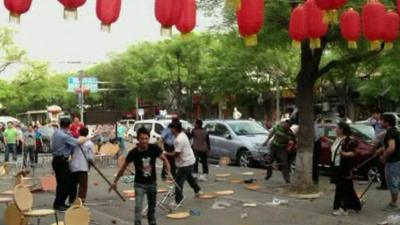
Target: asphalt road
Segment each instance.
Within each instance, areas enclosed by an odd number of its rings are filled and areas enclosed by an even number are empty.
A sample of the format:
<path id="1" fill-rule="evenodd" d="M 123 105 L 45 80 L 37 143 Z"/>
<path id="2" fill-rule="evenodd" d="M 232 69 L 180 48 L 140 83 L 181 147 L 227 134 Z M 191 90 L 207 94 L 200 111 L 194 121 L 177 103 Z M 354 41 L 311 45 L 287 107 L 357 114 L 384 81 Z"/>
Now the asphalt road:
<path id="1" fill-rule="evenodd" d="M 233 190 L 235 194 L 211 200 L 194 199 L 194 193 L 186 183 L 185 190 L 185 199 L 183 207 L 177 211 L 195 211 L 201 215 L 193 215 L 187 219 L 178 221 L 167 219 L 164 211 L 158 209 L 157 214 L 158 224 L 169 225 L 201 225 L 206 224 L 217 225 L 339 225 L 351 224 L 353 225 L 376 224 L 391 214 L 381 210 L 389 200 L 388 192 L 376 191 L 374 185 L 367 196 L 365 207 L 361 213 L 354 213 L 344 217 L 335 217 L 331 215 L 334 187 L 329 184 L 327 177 L 322 177 L 320 189 L 324 193 L 321 197 L 312 201 L 299 199 L 290 197 L 283 193 L 284 191 L 283 181 L 279 172 L 275 173 L 273 178 L 269 182 L 264 182 L 262 170 L 240 168 L 231 166 L 227 167 L 220 167 L 216 165 L 211 165 L 210 181 L 199 183 L 206 194 L 221 190 Z M 90 174 L 89 189 L 87 201 L 91 212 L 92 224 L 106 225 L 117 224 L 133 224 L 134 210 L 134 202 L 129 200 L 124 203 L 113 193 L 108 193 L 106 184 L 93 169 Z M 227 181 L 234 178 L 241 179 L 245 178 L 240 173 L 254 171 L 254 177 L 262 188 L 256 192 L 246 189 L 244 184 L 232 184 Z M 39 193 L 34 195 L 34 208 L 50 208 L 54 199 L 54 193 Z M 9 177 L 1 177 L 0 182 L 0 191 L 8 190 L 13 187 L 14 180 Z M 34 180 L 37 184 L 41 176 L 52 173 L 51 167 L 36 169 Z M 118 168 L 112 166 L 102 166 L 102 170 L 111 181 Z M 231 177 L 226 181 L 215 182 L 215 173 L 230 173 Z M 275 197 L 289 201 L 288 205 L 273 206 L 268 204 Z M 213 204 L 219 201 L 228 202 L 231 206 L 224 209 L 213 209 Z M 119 191 L 132 189 L 132 185 L 120 184 Z M 54 222 L 54 218 L 43 218 L 41 224 L 50 224 Z M 257 203 L 255 208 L 244 208 L 243 203 Z M 365 184 L 359 185 L 357 181 L 357 190 L 362 191 L 366 186 Z M 0 204 L 0 215 L 4 213 L 5 206 Z M 160 182 L 158 187 L 169 187 L 166 183 Z M 2 215 L 0 221 L 1 225 L 5 224 Z M 242 218 L 242 214 L 247 214 L 248 218 Z M 147 225 L 147 220 L 142 223 Z M 60 214 L 60 218 L 64 217 Z"/>

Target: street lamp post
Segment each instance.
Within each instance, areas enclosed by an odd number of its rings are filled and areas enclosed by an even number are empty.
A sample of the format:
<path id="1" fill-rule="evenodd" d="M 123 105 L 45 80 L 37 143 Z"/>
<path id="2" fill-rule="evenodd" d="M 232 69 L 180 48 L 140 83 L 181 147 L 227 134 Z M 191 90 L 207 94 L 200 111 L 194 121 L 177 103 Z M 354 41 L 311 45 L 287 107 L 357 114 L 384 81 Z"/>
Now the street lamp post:
<path id="1" fill-rule="evenodd" d="M 83 71 L 79 71 L 79 86 L 80 90 L 79 95 L 79 100 L 80 116 L 81 122 L 84 123 L 84 88 L 83 83 L 84 73 Z"/>

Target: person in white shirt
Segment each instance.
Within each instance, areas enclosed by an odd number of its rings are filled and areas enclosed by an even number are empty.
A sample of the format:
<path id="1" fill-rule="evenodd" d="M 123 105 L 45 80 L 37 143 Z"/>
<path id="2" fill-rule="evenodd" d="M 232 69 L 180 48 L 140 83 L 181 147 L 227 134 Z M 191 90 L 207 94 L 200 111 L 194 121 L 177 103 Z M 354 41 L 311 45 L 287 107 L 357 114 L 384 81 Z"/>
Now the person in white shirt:
<path id="1" fill-rule="evenodd" d="M 179 122 L 174 122 L 168 125 L 175 137 L 174 143 L 174 147 L 175 163 L 177 168 L 176 177 L 175 176 L 177 187 L 175 193 L 175 200 L 176 206 L 179 206 L 183 199 L 183 187 L 186 180 L 194 191 L 197 198 L 202 194 L 201 189 L 193 175 L 193 168 L 196 160 L 189 140 L 187 136 L 183 131 L 182 124 Z"/>
<path id="2" fill-rule="evenodd" d="M 74 149 L 70 162 L 70 168 L 72 175 L 72 188 L 69 197 L 69 202 L 72 204 L 78 196 L 84 203 L 86 198 L 88 186 L 88 177 L 89 165 L 93 159 L 94 143 L 89 140 Z M 87 137 L 89 132 L 88 127 L 84 127 L 79 130 L 80 137 Z"/>

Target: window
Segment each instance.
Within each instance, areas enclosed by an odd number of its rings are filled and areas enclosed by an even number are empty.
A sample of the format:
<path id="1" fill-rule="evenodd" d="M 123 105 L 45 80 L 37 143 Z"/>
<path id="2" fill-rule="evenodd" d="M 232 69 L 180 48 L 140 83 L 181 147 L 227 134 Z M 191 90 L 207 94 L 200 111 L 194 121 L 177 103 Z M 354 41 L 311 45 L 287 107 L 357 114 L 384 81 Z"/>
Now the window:
<path id="1" fill-rule="evenodd" d="M 215 129 L 215 124 L 213 123 L 209 123 L 205 125 L 205 128 L 207 131 L 208 132 L 213 135 L 214 135 Z"/>
<path id="2" fill-rule="evenodd" d="M 145 128 L 150 132 L 152 129 L 152 123 L 136 123 L 135 126 L 134 130 L 136 131 L 134 132 L 137 132 L 139 128 L 143 127 Z"/>
<path id="3" fill-rule="evenodd" d="M 161 135 L 164 129 L 165 129 L 161 124 L 157 123 L 155 123 L 155 132 L 160 135 Z"/>
<path id="4" fill-rule="evenodd" d="M 216 124 L 214 133 L 217 137 L 218 136 L 224 137 L 230 134 L 229 130 L 228 129 L 225 125 L 221 124 Z"/>

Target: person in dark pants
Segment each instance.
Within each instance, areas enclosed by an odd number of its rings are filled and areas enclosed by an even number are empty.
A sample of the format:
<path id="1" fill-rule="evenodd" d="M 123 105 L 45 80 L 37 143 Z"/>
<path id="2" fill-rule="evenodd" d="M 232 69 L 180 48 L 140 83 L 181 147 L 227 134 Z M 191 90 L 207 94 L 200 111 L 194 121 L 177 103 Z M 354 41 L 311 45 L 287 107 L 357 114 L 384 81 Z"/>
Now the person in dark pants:
<path id="1" fill-rule="evenodd" d="M 155 215 L 157 199 L 157 192 L 156 159 L 160 158 L 163 162 L 166 169 L 166 173 L 170 173 L 170 166 L 167 158 L 163 155 L 163 151 L 156 145 L 149 144 L 150 132 L 143 127 L 137 131 L 138 145 L 128 153 L 125 163 L 119 171 L 112 185 L 109 190 L 116 189 L 118 181 L 123 174 L 130 163 L 134 163 L 136 173 L 134 182 L 135 194 L 135 219 L 134 225 L 141 225 L 144 197 L 147 196 L 148 208 L 148 212 L 147 216 L 149 225 L 156 225 L 156 220 Z"/>
<path id="2" fill-rule="evenodd" d="M 29 164 L 32 168 L 33 167 L 35 162 L 34 157 L 36 150 L 36 146 L 35 133 L 31 124 L 30 126 L 29 124 L 28 129 L 23 135 L 24 139 L 23 156 L 23 164 L 24 168 L 26 168 L 28 164 L 28 154 L 29 156 Z"/>
<path id="3" fill-rule="evenodd" d="M 202 170 L 203 174 L 199 176 L 198 176 L 198 180 L 201 181 L 208 181 L 209 168 L 208 167 L 208 157 L 210 149 L 210 140 L 209 135 L 207 131 L 203 126 L 203 122 L 201 120 L 197 120 L 195 124 L 195 127 L 192 132 L 191 135 L 193 139 L 193 146 L 192 146 L 195 154 L 196 160 L 194 167 L 194 174 L 198 174 L 198 165 L 200 161 L 202 165 Z"/>
<path id="4" fill-rule="evenodd" d="M 61 211 L 65 211 L 69 206 L 65 204 L 66 199 L 68 198 L 71 193 L 72 187 L 72 177 L 69 165 L 68 159 L 72 152 L 78 145 L 84 143 L 89 139 L 80 137 L 79 139 L 74 139 L 69 132 L 69 128 L 71 123 L 70 119 L 66 118 L 60 118 L 60 129 L 57 129 L 53 135 L 52 140 L 52 149 L 53 155 L 52 166 L 55 173 L 57 183 L 56 190 L 56 195 L 55 200 L 53 204 L 53 209 Z"/>
<path id="5" fill-rule="evenodd" d="M 176 177 L 176 182 L 177 186 L 175 192 L 175 203 L 170 206 L 177 208 L 180 205 L 184 198 L 183 193 L 183 187 L 186 180 L 194 191 L 197 198 L 202 194 L 201 189 L 193 175 L 193 167 L 196 160 L 187 135 L 183 131 L 182 124 L 179 122 L 175 122 L 170 124 L 169 128 L 170 128 L 175 137 L 174 145 L 175 151 L 174 153 L 177 170 Z"/>
<path id="6" fill-rule="evenodd" d="M 89 166 L 91 162 L 93 162 L 94 143 L 89 140 L 82 144 L 81 146 L 74 149 L 70 162 L 70 169 L 72 173 L 72 188 L 71 193 L 69 197 L 69 203 L 72 204 L 78 196 L 83 202 L 85 202 L 87 193 L 88 185 L 88 176 Z M 89 133 L 88 127 L 83 127 L 79 129 L 80 137 L 87 137 Z"/>
<path id="7" fill-rule="evenodd" d="M 336 131 L 337 135 L 337 139 L 332 146 L 332 159 L 333 165 L 332 170 L 333 180 L 336 186 L 333 209 L 333 215 L 338 216 L 348 215 L 348 210 L 352 210 L 361 211 L 361 204 L 359 199 L 354 189 L 353 180 L 354 158 L 355 154 L 355 150 L 358 145 L 357 141 L 350 138 L 351 133 L 351 129 L 349 125 L 345 123 L 339 123 Z"/>
<path id="8" fill-rule="evenodd" d="M 162 141 L 162 146 L 164 147 L 165 155 L 168 160 L 171 167 L 171 174 L 174 178 L 176 174 L 175 158 L 173 154 L 174 150 L 174 140 L 175 138 L 170 128 L 168 127 L 163 130 L 161 135 Z M 161 174 L 162 179 L 165 180 L 168 178 L 164 168 Z M 173 117 L 171 122 L 173 123 L 175 122 L 179 122 L 179 118 L 175 117 Z"/>
<path id="9" fill-rule="evenodd" d="M 278 161 L 280 163 L 280 167 L 282 171 L 283 177 L 286 183 L 290 183 L 290 169 L 289 164 L 287 147 L 290 141 L 295 139 L 294 135 L 290 128 L 290 121 L 287 120 L 275 126 L 274 127 L 267 140 L 264 145 L 268 145 L 271 139 L 273 138 L 272 142 L 270 146 L 270 152 L 267 156 L 266 163 L 267 161 L 267 174 L 265 178 L 267 180 L 272 177 L 272 166 L 274 161 Z"/>

